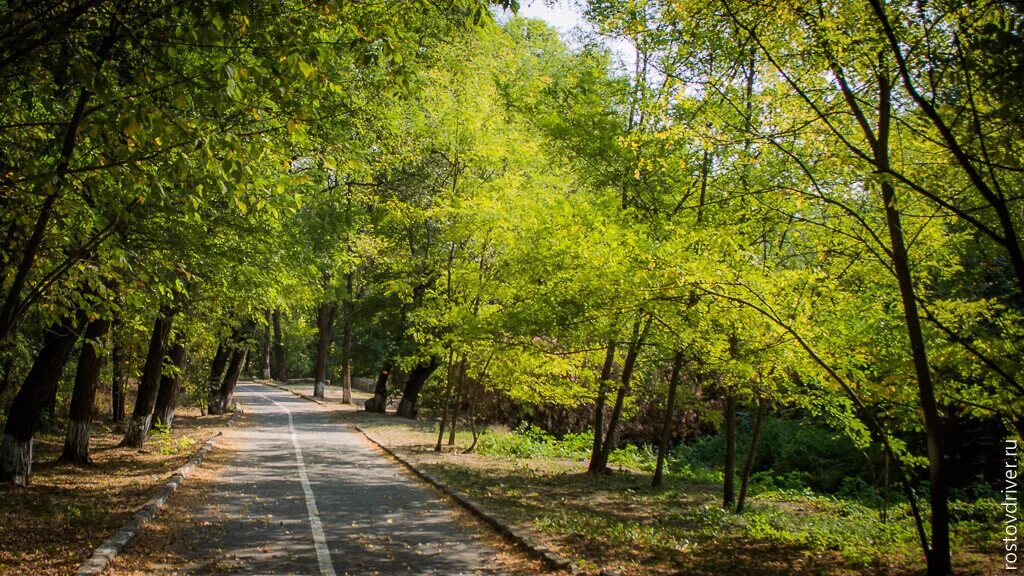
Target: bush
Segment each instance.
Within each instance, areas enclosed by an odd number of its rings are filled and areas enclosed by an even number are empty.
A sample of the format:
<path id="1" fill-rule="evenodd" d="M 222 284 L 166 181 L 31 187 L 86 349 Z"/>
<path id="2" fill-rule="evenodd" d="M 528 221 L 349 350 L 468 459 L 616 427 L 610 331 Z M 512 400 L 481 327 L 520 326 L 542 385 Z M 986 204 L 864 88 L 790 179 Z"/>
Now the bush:
<path id="1" fill-rule="evenodd" d="M 507 434 L 495 434 L 488 430 L 481 435 L 477 450 L 480 454 L 518 458 L 565 458 L 577 460 L 585 460 L 590 458 L 593 442 L 593 434 L 588 432 L 566 434 L 560 439 L 538 427 L 524 422 Z M 654 469 L 655 453 L 648 447 L 639 447 L 632 445 L 627 445 L 612 452 L 609 458 L 609 464 L 641 470 Z"/>
<path id="2" fill-rule="evenodd" d="M 865 453 L 857 448 L 850 439 L 841 434 L 803 420 L 792 420 L 769 416 L 765 420 L 754 463 L 754 472 L 771 470 L 776 476 L 783 477 L 790 473 L 804 473 L 800 480 L 806 486 L 825 493 L 838 493 L 848 478 L 856 478 L 869 487 L 875 479 Z M 700 440 L 690 445 L 677 448 L 675 458 L 709 469 L 720 468 L 725 458 L 725 434 L 721 433 Z M 749 449 L 751 421 L 747 418 L 741 418 L 737 437 L 737 452 L 741 463 Z"/>

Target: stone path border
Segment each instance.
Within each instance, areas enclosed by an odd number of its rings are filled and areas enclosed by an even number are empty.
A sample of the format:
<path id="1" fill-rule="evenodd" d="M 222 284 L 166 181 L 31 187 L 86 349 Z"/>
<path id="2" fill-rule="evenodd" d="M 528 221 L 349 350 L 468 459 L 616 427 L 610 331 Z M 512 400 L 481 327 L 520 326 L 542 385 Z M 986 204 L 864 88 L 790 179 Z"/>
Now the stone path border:
<path id="1" fill-rule="evenodd" d="M 74 576 L 97 576 L 102 573 L 127 544 L 138 532 L 144 524 L 153 518 L 159 509 L 165 505 L 168 499 L 203 460 L 214 447 L 214 440 L 223 435 L 223 431 L 218 431 L 214 436 L 207 440 L 199 450 L 183 465 L 175 470 L 159 492 L 134 513 L 132 517 L 111 536 L 95 549 L 90 558 L 80 565 Z M 236 411 L 223 425 L 227 427 L 231 426 L 241 412 Z"/>
<path id="2" fill-rule="evenodd" d="M 533 536 L 516 529 L 500 518 L 486 510 L 464 494 L 446 484 L 429 473 L 419 468 L 343 414 L 350 424 L 372 443 L 416 476 L 448 496 L 497 531 L 503 536 L 543 561 L 549 568 L 563 571 L 569 574 L 579 574 L 580 570 L 573 562 L 536 540 Z M 301 398 L 326 406 L 326 404 L 320 400 L 274 383 L 260 382 L 291 393 Z"/>

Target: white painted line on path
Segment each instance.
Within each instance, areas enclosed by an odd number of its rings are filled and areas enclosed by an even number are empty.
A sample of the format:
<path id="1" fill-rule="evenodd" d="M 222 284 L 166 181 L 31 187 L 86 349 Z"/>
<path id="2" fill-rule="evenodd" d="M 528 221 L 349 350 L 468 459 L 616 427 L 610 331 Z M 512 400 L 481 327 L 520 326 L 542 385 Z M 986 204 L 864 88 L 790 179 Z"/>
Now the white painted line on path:
<path id="1" fill-rule="evenodd" d="M 332 563 L 314 495 L 311 488 L 305 466 L 302 451 L 297 436 L 291 411 L 283 405 L 263 394 L 258 395 L 282 409 L 287 415 L 290 434 L 295 453 L 300 480 L 304 492 L 308 515 L 320 570 L 321 576 L 336 576 Z"/>

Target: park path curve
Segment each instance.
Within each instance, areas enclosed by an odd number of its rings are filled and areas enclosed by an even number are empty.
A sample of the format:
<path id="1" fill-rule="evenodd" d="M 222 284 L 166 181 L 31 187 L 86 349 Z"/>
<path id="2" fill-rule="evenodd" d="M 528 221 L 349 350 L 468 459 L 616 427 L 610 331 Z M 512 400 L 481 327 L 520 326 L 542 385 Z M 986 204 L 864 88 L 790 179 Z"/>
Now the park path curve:
<path id="1" fill-rule="evenodd" d="M 228 573 L 326 576 L 388 574 L 459 575 L 495 574 L 495 550 L 482 541 L 476 523 L 460 522 L 449 505 L 431 489 L 399 469 L 394 463 L 367 445 L 360 432 L 331 416 L 325 408 L 278 389 L 253 383 L 240 383 L 234 396 L 249 418 L 247 426 L 231 430 L 226 441 L 233 449 L 221 481 L 196 513 L 203 525 L 184 531 L 187 566 L 175 568 L 178 574 L 207 574 L 218 564 L 217 574 L 225 573 L 218 560 L 228 557 L 235 559 Z"/>

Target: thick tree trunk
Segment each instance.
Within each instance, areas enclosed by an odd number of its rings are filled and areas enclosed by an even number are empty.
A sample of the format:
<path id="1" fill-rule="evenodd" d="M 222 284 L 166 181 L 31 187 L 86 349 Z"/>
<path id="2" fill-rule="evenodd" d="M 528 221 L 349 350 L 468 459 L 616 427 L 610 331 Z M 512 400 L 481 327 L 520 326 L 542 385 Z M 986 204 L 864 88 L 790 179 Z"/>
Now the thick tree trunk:
<path id="1" fill-rule="evenodd" d="M 332 327 L 337 305 L 332 302 L 324 302 L 318 308 L 317 320 L 318 330 L 318 342 L 314 376 L 314 389 L 313 396 L 317 398 L 324 398 L 326 379 L 327 365 L 332 335 Z"/>
<path id="2" fill-rule="evenodd" d="M 283 334 L 281 325 L 280 310 L 276 308 L 273 312 L 273 331 L 274 335 L 273 354 L 273 361 L 274 369 L 272 374 L 275 379 L 281 382 L 287 382 L 289 378 L 287 363 L 286 352 L 283 340 Z"/>
<path id="3" fill-rule="evenodd" d="M 739 495 L 736 507 L 736 513 L 742 513 L 744 508 L 750 479 L 752 474 L 764 420 L 768 406 L 767 400 L 760 400 L 752 432 L 750 444 L 747 454 L 741 482 Z"/>
<path id="4" fill-rule="evenodd" d="M 271 325 L 271 314 L 269 310 L 265 312 L 265 324 L 261 341 L 262 346 L 261 362 L 262 372 L 261 377 L 264 381 L 272 379 L 271 362 L 272 337 L 270 323 Z"/>
<path id="5" fill-rule="evenodd" d="M 208 413 L 213 414 L 217 412 L 219 408 L 219 386 L 223 375 L 231 355 L 231 351 L 222 341 L 218 346 L 215 355 L 212 360 L 210 373 L 207 381 Z"/>
<path id="6" fill-rule="evenodd" d="M 114 336 L 111 354 L 112 391 L 111 420 L 116 423 L 123 422 L 125 415 L 125 404 L 129 357 L 127 347 Z"/>
<path id="7" fill-rule="evenodd" d="M 726 399 L 724 419 L 726 431 L 726 451 L 723 475 L 723 507 L 730 508 L 735 502 L 735 471 L 736 449 L 736 418 L 737 402 L 734 395 L 729 394 Z"/>
<path id="8" fill-rule="evenodd" d="M 232 351 L 230 361 L 219 391 L 218 413 L 226 413 L 230 408 L 233 397 L 233 394 L 243 367 L 245 359 L 247 355 L 246 351 L 241 349 L 236 349 Z"/>
<path id="9" fill-rule="evenodd" d="M 604 471 L 595 467 L 600 462 L 604 433 L 604 415 L 607 399 L 608 385 L 611 378 L 617 342 L 613 339 L 607 343 L 606 354 L 599 379 L 599 388 L 595 406 L 595 411 L 593 445 L 588 470 L 591 474 Z"/>
<path id="10" fill-rule="evenodd" d="M 682 370 L 684 354 L 680 349 L 674 356 L 670 378 L 665 413 L 659 440 L 659 446 L 656 467 L 652 480 L 652 486 L 657 487 L 663 485 L 663 472 L 665 459 L 672 437 L 672 428 L 678 385 Z"/>
<path id="11" fill-rule="evenodd" d="M 72 395 L 64 447 L 60 460 L 83 465 L 90 463 L 89 444 L 96 389 L 104 356 L 100 353 L 100 342 L 107 335 L 110 325 L 110 320 L 99 318 L 88 323 L 79 357 Z"/>
<path id="12" fill-rule="evenodd" d="M 419 364 L 410 372 L 403 390 L 403 395 L 395 414 L 397 416 L 412 419 L 416 417 L 416 406 L 420 392 L 425 383 L 440 365 L 440 359 L 433 355 L 428 362 Z"/>
<path id="13" fill-rule="evenodd" d="M 392 368 L 391 364 L 387 364 L 380 372 L 376 381 L 374 392 L 374 396 L 366 401 L 364 405 L 364 410 L 370 412 L 385 413 L 387 405 L 387 384 Z"/>
<path id="14" fill-rule="evenodd" d="M 353 315 L 354 281 L 353 274 L 349 273 L 346 277 L 346 296 L 342 304 L 342 332 L 341 357 L 342 400 L 342 404 L 351 404 L 351 365 L 353 330 Z"/>
<path id="15" fill-rule="evenodd" d="M 950 521 L 948 502 L 949 487 L 944 460 L 944 441 L 942 431 L 942 418 L 939 412 L 927 354 L 927 349 L 918 311 L 911 268 L 893 185 L 890 179 L 883 179 L 880 187 L 890 239 L 891 258 L 898 285 L 918 387 L 919 403 L 923 412 L 928 452 L 931 501 L 931 521 L 932 529 L 931 548 L 928 554 L 928 576 L 946 576 L 952 573 L 949 527 Z M 883 174 L 889 171 L 890 93 L 888 79 L 883 75 L 879 78 L 880 89 L 878 134 L 874 152 L 876 163 Z"/>
<path id="16" fill-rule="evenodd" d="M 11 482 L 21 485 L 28 484 L 31 473 L 33 436 L 39 423 L 39 418 L 49 399 L 54 393 L 78 336 L 73 318 L 68 317 L 47 330 L 44 336 L 44 343 L 9 410 L 0 447 L 0 482 Z"/>
<path id="17" fill-rule="evenodd" d="M 160 312 L 154 324 L 142 375 L 139 381 L 133 413 L 126 427 L 125 436 L 121 443 L 122 446 L 139 448 L 143 447 L 155 405 L 161 376 L 164 350 L 172 325 L 174 313 L 170 308 L 164 307 Z"/>
<path id="18" fill-rule="evenodd" d="M 166 363 L 177 369 L 174 374 L 162 374 L 157 398 L 152 421 L 154 426 L 158 422 L 170 428 L 172 424 L 177 404 L 182 377 L 187 361 L 187 351 L 183 343 L 177 341 L 167 353 Z"/>
<path id="19" fill-rule="evenodd" d="M 624 406 L 625 398 L 629 391 L 631 380 L 639 354 L 652 321 L 649 317 L 645 323 L 641 318 L 637 318 L 633 330 L 632 336 L 625 360 L 615 404 L 609 419 L 608 429 L 602 444 L 602 448 L 597 462 L 591 462 L 589 468 L 599 472 L 608 471 L 608 461 L 611 453 L 617 446 L 618 436 L 618 426 Z"/>

